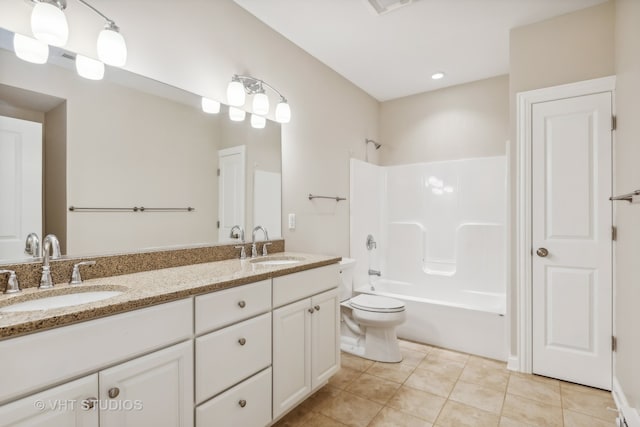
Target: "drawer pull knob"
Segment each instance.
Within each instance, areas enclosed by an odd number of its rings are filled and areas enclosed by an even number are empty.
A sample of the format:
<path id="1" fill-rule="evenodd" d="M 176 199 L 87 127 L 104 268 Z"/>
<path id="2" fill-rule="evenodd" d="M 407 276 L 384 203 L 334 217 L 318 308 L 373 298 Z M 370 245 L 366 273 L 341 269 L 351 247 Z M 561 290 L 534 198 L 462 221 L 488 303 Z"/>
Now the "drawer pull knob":
<path id="1" fill-rule="evenodd" d="M 82 403 L 82 408 L 85 410 L 91 410 L 95 408 L 95 405 L 98 400 L 98 399 L 94 397 L 92 397 L 85 399 Z"/>
<path id="2" fill-rule="evenodd" d="M 243 300 L 242 300 L 238 302 L 238 306 L 241 308 L 244 308 L 246 306 L 246 302 Z"/>
<path id="3" fill-rule="evenodd" d="M 113 399 L 114 398 L 115 398 L 119 395 L 120 391 L 119 388 L 115 387 L 108 389 L 108 396 Z"/>
<path id="4" fill-rule="evenodd" d="M 238 402 L 239 406 L 243 408 L 245 407 L 247 403 L 246 400 L 243 399 Z"/>
<path id="5" fill-rule="evenodd" d="M 244 338 L 240 338 L 238 341 L 241 346 L 244 346 L 246 343 L 246 339 Z"/>
<path id="6" fill-rule="evenodd" d="M 320 311 L 320 307 L 319 305 L 315 305 L 314 308 L 316 311 Z"/>
<path id="7" fill-rule="evenodd" d="M 315 311 L 314 308 L 309 308 L 308 311 L 309 313 L 313 313 Z"/>

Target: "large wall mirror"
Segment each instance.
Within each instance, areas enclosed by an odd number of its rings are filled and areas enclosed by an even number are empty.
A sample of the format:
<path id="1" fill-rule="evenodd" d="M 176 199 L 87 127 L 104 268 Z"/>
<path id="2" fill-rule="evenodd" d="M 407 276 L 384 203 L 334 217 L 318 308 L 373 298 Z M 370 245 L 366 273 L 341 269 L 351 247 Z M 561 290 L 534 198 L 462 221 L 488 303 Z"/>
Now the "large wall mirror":
<path id="1" fill-rule="evenodd" d="M 271 238 L 281 237 L 281 133 L 279 124 L 269 121 L 264 129 L 252 129 L 248 119 L 243 122 L 230 122 L 224 106 L 219 114 L 213 116 L 202 111 L 199 96 L 119 69 L 107 68 L 104 81 L 85 80 L 75 73 L 73 54 L 52 48 L 48 64 L 36 65 L 18 59 L 12 51 L 13 33 L 0 29 L 0 205 L 0 263 L 26 259 L 24 251 L 26 236 L 33 231 L 41 237 L 52 232 L 59 237 L 65 255 L 77 256 L 229 242 L 229 229 L 236 223 L 243 225 L 250 239 L 253 225 L 265 225 Z M 133 211 L 132 207 L 146 207 L 145 211 Z"/>

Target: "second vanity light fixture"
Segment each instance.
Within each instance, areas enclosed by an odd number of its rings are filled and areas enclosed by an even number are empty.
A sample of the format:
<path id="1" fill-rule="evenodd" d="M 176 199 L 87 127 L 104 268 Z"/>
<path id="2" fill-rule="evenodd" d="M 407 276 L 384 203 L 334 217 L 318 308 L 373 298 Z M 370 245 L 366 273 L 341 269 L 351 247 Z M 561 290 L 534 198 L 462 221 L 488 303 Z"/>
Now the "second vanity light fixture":
<path id="1" fill-rule="evenodd" d="M 49 51 L 49 45 L 53 46 L 64 47 L 67 43 L 69 32 L 68 23 L 64 11 L 67 5 L 67 0 L 29 0 L 35 5 L 31 14 L 31 28 L 34 38 L 18 34 L 14 34 L 14 49 L 18 57 L 27 61 L 41 64 L 47 62 Z M 98 60 L 78 54 L 76 58 L 76 69 L 81 76 L 89 79 L 100 80 L 104 74 L 104 64 L 120 67 L 125 65 L 127 57 L 127 50 L 126 43 L 115 22 L 84 0 L 77 0 L 106 20 L 106 24 L 98 37 L 96 45 Z"/>
<path id="2" fill-rule="evenodd" d="M 246 95 L 253 96 L 251 112 L 252 112 L 251 123 L 254 128 L 264 128 L 266 121 L 265 117 L 270 111 L 269 99 L 265 89 L 273 91 L 280 98 L 275 109 L 275 120 L 280 123 L 290 123 L 291 115 L 290 107 L 285 97 L 276 89 L 264 81 L 250 76 L 240 75 L 235 74 L 227 88 L 227 101 L 230 106 L 229 113 L 231 120 L 240 121 L 244 120 L 245 116 L 245 111 L 236 107 L 241 107 L 245 105 Z"/>

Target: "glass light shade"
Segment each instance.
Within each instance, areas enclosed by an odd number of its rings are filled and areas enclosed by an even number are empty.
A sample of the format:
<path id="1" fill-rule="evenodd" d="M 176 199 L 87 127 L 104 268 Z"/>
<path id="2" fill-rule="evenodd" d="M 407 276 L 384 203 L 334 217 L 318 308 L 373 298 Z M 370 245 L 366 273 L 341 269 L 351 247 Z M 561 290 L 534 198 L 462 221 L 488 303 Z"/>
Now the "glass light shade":
<path id="1" fill-rule="evenodd" d="M 264 128 L 266 125 L 266 118 L 262 116 L 260 116 L 255 113 L 251 115 L 251 125 L 253 128 L 260 129 Z"/>
<path id="2" fill-rule="evenodd" d="M 443 189 L 444 192 L 449 193 L 453 193 L 454 190 L 452 186 L 445 186 Z"/>
<path id="3" fill-rule="evenodd" d="M 280 101 L 276 107 L 275 114 L 275 118 L 277 122 L 282 123 L 289 123 L 291 119 L 291 112 L 289 104 L 285 101 Z"/>
<path id="4" fill-rule="evenodd" d="M 125 41 L 123 37 L 116 29 L 110 28 L 104 28 L 99 34 L 97 41 L 97 51 L 98 57 L 103 63 L 114 66 L 121 67 L 125 65 L 127 57 L 127 49 Z"/>
<path id="5" fill-rule="evenodd" d="M 34 7 L 31 16 L 31 28 L 35 38 L 53 46 L 63 46 L 67 43 L 69 31 L 67 20 L 63 11 L 53 4 L 42 2 L 37 2 Z"/>
<path id="6" fill-rule="evenodd" d="M 435 80 L 438 80 L 443 78 L 444 76 L 445 78 L 445 73 L 443 72 L 437 72 L 433 74 L 432 74 L 431 78 Z"/>
<path id="7" fill-rule="evenodd" d="M 269 101 L 268 96 L 264 93 L 256 93 L 253 98 L 252 107 L 252 113 L 259 115 L 264 115 L 268 114 L 269 110 Z"/>
<path id="8" fill-rule="evenodd" d="M 43 64 L 47 62 L 49 54 L 49 46 L 43 42 L 30 37 L 15 33 L 13 41 L 14 50 L 18 58 L 36 64 Z"/>
<path id="9" fill-rule="evenodd" d="M 235 107 L 229 107 L 229 118 L 233 121 L 244 121 L 244 120 L 246 116 L 246 112 L 245 111 Z"/>
<path id="10" fill-rule="evenodd" d="M 101 80 L 104 76 L 104 64 L 97 60 L 78 54 L 77 53 L 76 60 L 76 69 L 79 75 L 85 78 L 92 80 Z"/>
<path id="11" fill-rule="evenodd" d="M 228 86 L 227 91 L 227 103 L 232 106 L 240 106 L 244 105 L 245 101 L 245 92 L 244 85 L 239 81 L 231 81 Z"/>
<path id="12" fill-rule="evenodd" d="M 221 106 L 219 102 L 205 97 L 202 97 L 202 103 L 201 101 L 202 109 L 205 113 L 213 114 L 216 114 L 220 112 L 220 110 Z"/>

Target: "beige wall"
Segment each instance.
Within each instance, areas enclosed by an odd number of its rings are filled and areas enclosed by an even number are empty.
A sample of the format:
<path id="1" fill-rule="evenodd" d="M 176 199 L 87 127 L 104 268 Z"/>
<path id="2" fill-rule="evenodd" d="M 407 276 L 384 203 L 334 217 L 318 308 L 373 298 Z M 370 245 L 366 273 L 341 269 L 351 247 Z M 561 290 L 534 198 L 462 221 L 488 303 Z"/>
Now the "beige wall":
<path id="1" fill-rule="evenodd" d="M 378 102 L 330 69 L 257 20 L 230 0 L 163 2 L 144 0 L 121 2 L 95 0 L 92 4 L 114 18 L 127 39 L 129 54 L 127 69 L 202 95 L 224 100 L 226 87 L 234 73 L 247 73 L 265 80 L 283 93 L 289 101 L 292 109 L 292 122 L 282 127 L 283 185 L 283 214 L 297 213 L 297 230 L 284 230 L 288 249 L 347 255 L 349 250 L 349 224 L 348 203 L 325 200 L 314 203 L 306 198 L 307 193 L 349 196 L 349 156 L 364 158 L 364 137 L 377 138 Z M 102 26 L 90 12 L 72 2 L 67 12 L 71 30 L 70 49 L 94 55 L 95 39 Z M 28 32 L 30 6 L 22 2 L 11 0 L 0 0 L 0 26 L 24 33 Z"/>
<path id="2" fill-rule="evenodd" d="M 504 155 L 509 127 L 509 104 L 508 100 L 509 78 L 505 75 L 385 102 L 381 104 L 380 117 L 380 142 L 384 145 L 380 150 L 380 159 L 382 164 L 387 165 Z"/>
<path id="3" fill-rule="evenodd" d="M 616 334 L 618 338 L 618 350 L 615 356 L 615 375 L 630 405 L 640 410 L 640 312 L 640 263 L 638 259 L 640 252 L 640 213 L 638 205 L 617 202 L 615 206 L 615 221 L 618 228 L 618 239 L 615 245 L 615 270 L 616 274 L 615 319 Z M 618 126 L 615 136 L 615 193 L 626 193 L 640 188 L 640 169 L 637 162 L 640 157 L 640 2 L 636 0 L 617 0 L 616 7 L 615 53 L 616 57 L 616 113 L 618 117 Z"/>
<path id="4" fill-rule="evenodd" d="M 581 10 L 537 23 L 513 29 L 510 34 L 510 61 L 509 92 L 511 133 L 511 141 L 514 141 L 510 162 L 512 171 L 510 193 L 513 202 L 511 206 L 512 236 L 511 246 L 515 248 L 515 222 L 516 136 L 516 94 L 520 92 L 601 77 L 615 75 L 613 44 L 614 40 L 615 4 L 611 1 L 597 6 Z M 511 355 L 517 355 L 516 327 L 517 305 L 515 289 L 515 253 L 511 250 L 511 305 L 513 309 L 511 323 Z"/>
<path id="5" fill-rule="evenodd" d="M 43 220 L 44 228 L 43 235 L 54 234 L 59 238 L 60 246 L 63 254 L 67 254 L 67 184 L 66 180 L 67 166 L 67 116 L 66 101 L 62 103 L 45 114 L 44 133 L 44 216 Z"/>

